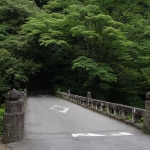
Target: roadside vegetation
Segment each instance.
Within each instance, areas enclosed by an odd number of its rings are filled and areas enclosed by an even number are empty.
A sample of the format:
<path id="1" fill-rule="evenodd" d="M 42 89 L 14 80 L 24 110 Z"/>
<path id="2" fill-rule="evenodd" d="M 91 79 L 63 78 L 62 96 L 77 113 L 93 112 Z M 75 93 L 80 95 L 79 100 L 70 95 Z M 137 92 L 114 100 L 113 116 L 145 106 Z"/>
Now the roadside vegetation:
<path id="1" fill-rule="evenodd" d="M 0 137 L 2 135 L 3 125 L 3 116 L 5 112 L 5 103 L 1 105 L 0 110 Z"/>

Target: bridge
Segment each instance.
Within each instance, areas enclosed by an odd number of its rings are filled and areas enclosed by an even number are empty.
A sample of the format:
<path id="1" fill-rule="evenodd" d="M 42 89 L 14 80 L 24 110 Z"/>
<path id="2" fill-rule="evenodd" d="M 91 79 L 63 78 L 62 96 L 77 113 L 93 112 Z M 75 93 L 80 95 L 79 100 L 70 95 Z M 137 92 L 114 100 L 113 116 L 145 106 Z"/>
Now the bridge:
<path id="1" fill-rule="evenodd" d="M 129 149 L 140 150 L 149 150 L 150 146 L 150 135 L 143 133 L 142 128 L 138 123 L 139 116 L 143 110 L 126 106 L 118 105 L 113 106 L 113 104 L 109 103 L 103 101 L 93 100 L 90 93 L 88 93 L 87 98 L 85 97 L 78 96 L 71 94 L 69 90 L 68 93 L 57 91 L 58 97 L 53 96 L 46 93 L 41 93 L 34 95 L 34 93 L 27 99 L 25 111 L 25 116 L 24 137 L 22 141 L 15 142 L 7 144 L 7 148 L 8 147 L 14 150 L 111 150 L 125 150 Z M 128 114 L 125 112 L 130 112 L 131 110 L 132 116 L 131 121 L 125 122 L 124 123 L 122 119 L 126 120 Z M 127 110 L 122 112 L 120 117 L 120 110 Z"/>

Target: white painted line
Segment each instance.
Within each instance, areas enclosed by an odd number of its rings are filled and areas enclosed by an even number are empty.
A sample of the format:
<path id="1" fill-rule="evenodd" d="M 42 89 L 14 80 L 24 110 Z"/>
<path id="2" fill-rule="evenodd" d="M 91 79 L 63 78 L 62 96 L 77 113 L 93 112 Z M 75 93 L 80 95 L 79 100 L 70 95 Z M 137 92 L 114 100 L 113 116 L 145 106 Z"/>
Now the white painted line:
<path id="1" fill-rule="evenodd" d="M 105 135 L 95 134 L 93 133 L 89 133 L 90 136 L 107 136 Z"/>
<path id="2" fill-rule="evenodd" d="M 48 109 L 53 109 L 58 105 L 55 105 L 51 108 Z"/>
<path id="3" fill-rule="evenodd" d="M 66 108 L 62 111 L 60 112 L 65 113 L 66 113 L 69 109 L 70 108 Z"/>
<path id="4" fill-rule="evenodd" d="M 63 106 L 54 105 L 52 108 L 48 108 L 56 111 L 57 111 L 61 113 L 65 113 L 71 108 L 61 107 Z"/>
<path id="5" fill-rule="evenodd" d="M 88 134 L 84 134 L 81 133 L 77 134 L 72 134 L 73 137 L 77 137 L 84 136 L 90 136 Z"/>
<path id="6" fill-rule="evenodd" d="M 76 134 L 72 134 L 73 137 L 81 137 L 85 136 L 88 137 L 86 136 L 95 137 L 101 136 L 105 136 L 107 135 L 103 135 L 91 133 L 78 133 Z"/>
<path id="7" fill-rule="evenodd" d="M 120 133 L 115 133 L 109 136 L 121 136 L 130 135 L 134 135 L 128 132 L 118 132 Z"/>
<path id="8" fill-rule="evenodd" d="M 120 132 L 118 133 L 114 133 L 110 135 L 97 134 L 91 133 L 80 133 L 72 134 L 73 137 L 98 137 L 111 136 L 130 136 L 134 134 L 127 132 Z"/>

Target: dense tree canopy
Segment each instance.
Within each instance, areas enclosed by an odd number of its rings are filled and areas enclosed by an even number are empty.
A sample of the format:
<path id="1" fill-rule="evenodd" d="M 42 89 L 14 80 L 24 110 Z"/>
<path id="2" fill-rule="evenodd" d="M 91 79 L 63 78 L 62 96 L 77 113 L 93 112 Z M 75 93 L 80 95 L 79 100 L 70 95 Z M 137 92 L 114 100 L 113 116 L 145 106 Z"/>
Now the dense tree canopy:
<path id="1" fill-rule="evenodd" d="M 150 72 L 150 44 L 149 40 L 150 32 L 150 4 L 149 0 L 100 0 L 102 1 L 94 0 L 37 0 L 33 1 L 23 0 L 15 2 L 8 0 L 4 1 L 0 0 L 3 4 L 0 8 L 1 15 L 0 20 L 2 23 L 0 27 L 0 37 L 2 42 L 0 42 L 0 62 L 3 66 L 0 70 L 1 75 L 0 82 L 0 92 L 3 92 L 9 89 L 12 81 L 18 81 L 28 83 L 29 88 L 34 87 L 34 84 L 40 83 L 38 88 L 46 88 L 66 90 L 69 88 L 76 94 L 85 95 L 87 91 L 91 91 L 93 97 L 105 100 L 134 106 L 143 107 L 144 94 L 149 90 L 150 82 L 149 78 Z M 32 76 L 36 73 L 36 77 Z"/>
<path id="2" fill-rule="evenodd" d="M 1 21 L 0 30 L 0 93 L 1 97 L 3 100 L 5 93 L 13 87 L 15 81 L 16 82 L 20 82 L 25 83 L 29 81 L 29 77 L 37 72 L 41 66 L 41 64 L 35 63 L 33 58 L 28 59 L 28 57 L 25 57 L 24 53 L 22 52 L 24 48 L 23 45 L 22 36 L 18 33 L 21 29 L 21 25 L 23 25 L 28 17 L 30 16 L 34 16 L 35 11 L 38 12 L 39 10 L 32 1 L 18 0 L 13 1 L 9 0 L 0 0 L 1 5 L 0 8 L 0 23 Z"/>

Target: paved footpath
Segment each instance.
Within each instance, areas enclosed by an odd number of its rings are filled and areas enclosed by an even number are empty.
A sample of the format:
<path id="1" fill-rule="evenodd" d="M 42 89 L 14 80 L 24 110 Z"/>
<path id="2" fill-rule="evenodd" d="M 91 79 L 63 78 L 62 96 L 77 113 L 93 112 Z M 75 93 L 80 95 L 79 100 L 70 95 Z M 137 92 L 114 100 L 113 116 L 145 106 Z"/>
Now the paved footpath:
<path id="1" fill-rule="evenodd" d="M 108 117 L 75 104 L 59 98 L 52 96 L 42 95 L 38 95 L 40 96 L 28 98 L 26 106 L 25 119 L 25 133 L 23 141 L 7 144 L 6 146 L 15 150 L 111 150 L 129 150 L 133 149 L 134 150 L 150 150 L 150 135 L 146 135 L 140 130 L 134 127 L 127 125 L 124 123 Z"/>

